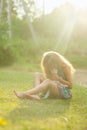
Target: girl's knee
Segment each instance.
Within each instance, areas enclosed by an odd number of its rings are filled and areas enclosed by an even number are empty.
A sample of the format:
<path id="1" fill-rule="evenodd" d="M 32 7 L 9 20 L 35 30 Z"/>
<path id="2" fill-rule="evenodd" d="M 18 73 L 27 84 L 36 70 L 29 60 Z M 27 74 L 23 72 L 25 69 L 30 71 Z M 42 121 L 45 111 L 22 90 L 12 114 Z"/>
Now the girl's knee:
<path id="1" fill-rule="evenodd" d="M 35 76 L 39 76 L 40 74 L 40 72 L 35 72 L 34 74 Z"/>
<path id="2" fill-rule="evenodd" d="M 34 77 L 35 79 L 40 81 L 41 82 L 45 81 L 44 80 L 43 74 L 39 72 L 35 72 Z"/>
<path id="3" fill-rule="evenodd" d="M 35 72 L 34 75 L 35 78 L 40 78 L 40 74 L 41 75 L 39 72 Z"/>

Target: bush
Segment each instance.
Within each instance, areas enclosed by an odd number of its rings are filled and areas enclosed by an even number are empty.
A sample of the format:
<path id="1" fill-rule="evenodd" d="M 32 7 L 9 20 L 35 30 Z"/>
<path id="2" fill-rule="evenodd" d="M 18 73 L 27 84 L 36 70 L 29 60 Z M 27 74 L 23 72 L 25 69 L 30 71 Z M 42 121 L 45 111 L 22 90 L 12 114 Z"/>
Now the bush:
<path id="1" fill-rule="evenodd" d="M 11 48 L 2 46 L 0 46 L 0 66 L 2 66 L 9 65 L 13 63 L 15 59 L 12 51 Z"/>
<path id="2" fill-rule="evenodd" d="M 9 41 L 7 31 L 7 25 L 3 23 L 0 23 L 0 66 L 9 65 L 13 63 L 15 58 L 15 57 L 10 46 L 9 45 Z"/>

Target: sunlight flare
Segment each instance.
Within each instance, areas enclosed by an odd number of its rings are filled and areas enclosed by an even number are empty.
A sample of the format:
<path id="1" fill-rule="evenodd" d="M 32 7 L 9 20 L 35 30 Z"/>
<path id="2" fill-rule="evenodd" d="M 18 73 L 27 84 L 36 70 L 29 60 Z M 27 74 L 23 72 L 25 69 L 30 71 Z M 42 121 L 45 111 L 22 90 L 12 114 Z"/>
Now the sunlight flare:
<path id="1" fill-rule="evenodd" d="M 73 15 L 70 15 L 65 22 L 63 27 L 62 28 L 60 34 L 58 34 L 58 39 L 56 47 L 55 45 L 55 51 L 56 49 L 61 50 L 62 54 L 65 54 L 70 44 L 70 40 L 72 36 L 73 31 L 76 20 L 76 14 L 77 13 L 73 12 Z"/>
<path id="2" fill-rule="evenodd" d="M 66 3 L 67 2 L 68 2 L 74 5 L 77 10 L 81 8 L 83 8 L 87 6 L 87 0 L 39 0 L 35 0 L 36 5 L 39 9 L 44 10 L 42 9 L 43 7 L 43 1 L 44 1 L 44 5 L 45 13 L 49 13 L 52 12 L 53 9 L 62 5 Z"/>

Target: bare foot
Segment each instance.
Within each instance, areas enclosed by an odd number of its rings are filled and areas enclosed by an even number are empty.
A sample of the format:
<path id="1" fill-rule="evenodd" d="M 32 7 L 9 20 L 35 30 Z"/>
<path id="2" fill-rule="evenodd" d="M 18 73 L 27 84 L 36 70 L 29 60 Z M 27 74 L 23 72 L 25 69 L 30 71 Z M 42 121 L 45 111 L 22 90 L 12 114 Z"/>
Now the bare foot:
<path id="1" fill-rule="evenodd" d="M 25 98 L 24 94 L 21 92 L 16 92 L 15 90 L 13 91 L 15 95 L 19 98 Z"/>
<path id="2" fill-rule="evenodd" d="M 25 99 L 23 98 L 29 99 L 40 100 L 40 97 L 37 95 L 30 95 L 26 93 L 27 94 L 25 94 L 21 92 L 16 92 L 14 89 L 14 94 L 19 98 Z"/>
<path id="3" fill-rule="evenodd" d="M 37 95 L 25 95 L 29 97 L 26 98 L 37 100 L 40 100 L 40 97 Z"/>

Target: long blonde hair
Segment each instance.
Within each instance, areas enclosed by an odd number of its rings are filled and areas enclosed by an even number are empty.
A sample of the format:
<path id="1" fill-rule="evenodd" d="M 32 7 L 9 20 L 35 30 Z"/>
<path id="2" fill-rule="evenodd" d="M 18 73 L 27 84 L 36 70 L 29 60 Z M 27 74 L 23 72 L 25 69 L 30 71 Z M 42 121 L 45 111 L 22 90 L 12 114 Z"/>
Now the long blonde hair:
<path id="1" fill-rule="evenodd" d="M 71 63 L 65 58 L 57 52 L 53 51 L 47 51 L 49 52 L 45 52 L 43 55 L 41 62 L 41 67 L 45 76 L 47 77 L 48 75 L 48 78 L 50 74 L 51 76 L 51 70 L 52 68 L 61 67 L 61 68 L 65 66 L 69 66 L 68 67 L 71 72 L 72 76 L 73 76 L 73 75 L 75 71 L 75 70 Z"/>

